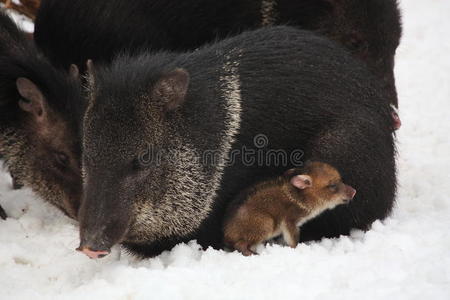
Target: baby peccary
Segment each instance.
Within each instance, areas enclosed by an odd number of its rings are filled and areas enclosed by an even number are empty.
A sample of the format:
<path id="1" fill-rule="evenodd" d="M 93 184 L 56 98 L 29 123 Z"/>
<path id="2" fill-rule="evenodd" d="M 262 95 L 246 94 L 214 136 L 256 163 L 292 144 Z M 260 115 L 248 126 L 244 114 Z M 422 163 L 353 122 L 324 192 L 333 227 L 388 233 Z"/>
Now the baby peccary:
<path id="1" fill-rule="evenodd" d="M 224 229 L 224 235 L 225 245 L 237 250 L 247 256 L 255 253 L 255 246 L 281 234 L 288 245 L 293 248 L 298 244 L 300 232 L 299 226 L 319 215 L 326 210 L 332 209 L 338 205 L 348 203 L 356 193 L 355 189 L 343 183 L 339 172 L 333 167 L 328 164 L 320 162 L 310 162 L 302 169 L 292 169 L 286 174 L 275 179 L 259 183 L 246 190 L 230 204 L 230 208 L 225 218 Z"/>

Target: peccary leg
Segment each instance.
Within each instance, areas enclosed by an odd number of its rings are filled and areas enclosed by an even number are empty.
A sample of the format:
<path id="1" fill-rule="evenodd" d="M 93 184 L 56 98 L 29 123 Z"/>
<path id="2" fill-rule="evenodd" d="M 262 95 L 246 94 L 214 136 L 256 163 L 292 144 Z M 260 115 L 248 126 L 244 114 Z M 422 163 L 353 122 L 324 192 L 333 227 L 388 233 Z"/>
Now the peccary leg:
<path id="1" fill-rule="evenodd" d="M 4 220 L 7 218 L 6 212 L 4 210 L 0 205 L 0 218 Z"/>
<path id="2" fill-rule="evenodd" d="M 245 256 L 249 256 L 257 254 L 250 249 L 250 245 L 246 242 L 242 241 L 240 241 L 234 244 L 234 248 L 240 252 Z"/>
<path id="3" fill-rule="evenodd" d="M 19 178 L 17 177 L 12 173 L 10 173 L 12 180 L 12 188 L 15 190 L 21 189 L 24 185 L 21 183 Z"/>
<path id="4" fill-rule="evenodd" d="M 298 245 L 299 239 L 300 230 L 294 222 L 288 222 L 282 226 L 282 234 L 285 241 L 291 248 L 295 248 Z"/>

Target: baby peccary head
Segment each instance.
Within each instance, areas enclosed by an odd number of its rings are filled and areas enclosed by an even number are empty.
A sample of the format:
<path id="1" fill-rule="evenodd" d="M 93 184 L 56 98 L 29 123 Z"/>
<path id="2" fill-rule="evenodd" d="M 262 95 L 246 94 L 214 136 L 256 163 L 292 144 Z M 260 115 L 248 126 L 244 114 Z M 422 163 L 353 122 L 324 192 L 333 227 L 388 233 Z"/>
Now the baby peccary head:
<path id="1" fill-rule="evenodd" d="M 308 206 L 311 211 L 321 212 L 327 209 L 331 209 L 338 205 L 348 203 L 354 196 L 356 192 L 353 188 L 343 183 L 342 179 L 338 171 L 333 167 L 328 164 L 320 162 L 307 162 L 304 168 L 298 169 L 291 169 L 285 172 L 284 176 L 290 178 L 289 184 L 296 188 L 291 190 L 291 194 L 303 205 Z"/>
<path id="2" fill-rule="evenodd" d="M 299 226 L 320 214 L 324 211 L 349 202 L 357 192 L 353 188 L 343 183 L 339 172 L 330 165 L 320 162 L 308 162 L 303 169 L 290 169 L 282 176 L 276 179 L 261 183 L 243 192 L 231 205 L 225 218 L 224 229 L 224 239 L 226 245 L 235 249 L 247 256 L 255 253 L 255 246 L 281 234 L 288 245 L 295 248 L 299 240 Z"/>

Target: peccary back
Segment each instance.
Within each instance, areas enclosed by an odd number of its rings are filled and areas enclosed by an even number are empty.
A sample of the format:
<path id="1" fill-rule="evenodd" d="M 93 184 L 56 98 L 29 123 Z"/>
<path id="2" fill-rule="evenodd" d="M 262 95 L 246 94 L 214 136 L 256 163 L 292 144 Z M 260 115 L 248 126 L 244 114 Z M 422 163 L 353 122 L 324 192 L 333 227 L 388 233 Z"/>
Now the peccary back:
<path id="1" fill-rule="evenodd" d="M 391 102 L 397 106 L 394 76 L 393 72 L 395 51 L 399 43 L 401 34 L 400 15 L 396 0 L 209 0 L 131 0 L 76 0 L 43 0 L 36 20 L 35 33 L 36 42 L 54 64 L 67 68 L 73 62 L 83 69 L 88 58 L 98 62 L 108 62 L 116 55 L 124 51 L 136 53 L 140 50 L 192 50 L 206 43 L 246 30 L 274 24 L 282 25 L 287 24 L 314 31 L 338 42 L 355 56 L 365 62 L 373 73 L 382 79 L 390 92 Z"/>
<path id="2" fill-rule="evenodd" d="M 153 255 L 178 243 L 195 238 L 204 246 L 221 247 L 221 225 L 226 204 L 240 191 L 261 180 L 279 175 L 299 162 L 299 157 L 327 162 L 341 170 L 344 181 L 359 191 L 354 201 L 305 225 L 302 234 L 309 239 L 348 234 L 351 228 L 367 229 L 374 220 L 386 217 L 392 208 L 395 195 L 395 152 L 387 97 L 379 83 L 366 69 L 333 43 L 308 32 L 286 27 L 273 27 L 245 33 L 190 53 L 178 54 L 161 53 L 118 57 L 109 68 L 98 68 L 93 72 L 90 103 L 84 119 L 83 144 L 83 163 L 85 175 L 85 195 L 80 212 L 81 248 L 106 251 L 115 243 L 123 243 L 137 254 Z M 287 158 L 285 163 L 265 160 L 271 150 L 279 150 Z M 215 154 L 214 161 L 204 157 L 211 152 Z M 251 162 L 245 157 L 251 149 Z"/>

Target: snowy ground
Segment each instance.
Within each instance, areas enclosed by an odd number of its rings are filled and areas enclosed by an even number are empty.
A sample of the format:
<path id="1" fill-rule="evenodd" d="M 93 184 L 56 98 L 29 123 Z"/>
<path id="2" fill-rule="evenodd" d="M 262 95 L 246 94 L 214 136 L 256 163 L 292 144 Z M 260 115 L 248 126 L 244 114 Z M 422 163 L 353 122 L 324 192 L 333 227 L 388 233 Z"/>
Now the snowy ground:
<path id="1" fill-rule="evenodd" d="M 398 53 L 396 70 L 403 126 L 398 134 L 399 143 L 399 190 L 397 206 L 392 216 L 383 222 L 376 222 L 368 233 L 356 232 L 351 236 L 299 246 L 295 250 L 278 246 L 264 248 L 260 256 L 246 258 L 238 254 L 212 250 L 201 252 L 195 242 L 183 245 L 152 259 L 137 261 L 123 253 L 119 258 L 119 251 L 101 261 L 93 261 L 74 251 L 79 239 L 76 224 L 26 190 L 10 191 L 10 177 L 4 172 L 0 172 L 0 202 L 11 217 L 6 221 L 0 221 L 0 299 L 80 298 L 115 299 L 361 299 L 450 299 L 450 137 L 450 119 L 447 114 L 450 107 L 450 0 L 403 0 L 401 4 L 404 17 L 404 38 Z"/>

